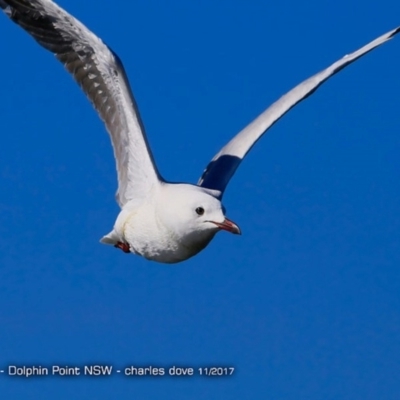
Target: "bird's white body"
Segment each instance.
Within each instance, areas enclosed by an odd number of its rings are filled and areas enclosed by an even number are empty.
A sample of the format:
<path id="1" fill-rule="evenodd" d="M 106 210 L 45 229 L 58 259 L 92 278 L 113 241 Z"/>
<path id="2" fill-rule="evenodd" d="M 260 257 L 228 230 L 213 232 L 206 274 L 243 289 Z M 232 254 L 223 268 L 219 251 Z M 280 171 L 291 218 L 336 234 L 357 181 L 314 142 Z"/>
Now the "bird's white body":
<path id="1" fill-rule="evenodd" d="M 210 162 L 196 185 L 167 183 L 159 173 L 150 150 L 138 109 L 122 64 L 117 55 L 92 32 L 67 12 L 50 0 L 0 0 L 0 7 L 8 17 L 28 32 L 43 47 L 55 54 L 79 84 L 102 118 L 110 135 L 117 165 L 118 181 L 117 201 L 121 208 L 113 230 L 100 241 L 112 245 L 126 252 L 133 252 L 151 260 L 167 263 L 174 263 L 188 259 L 206 247 L 219 230 L 240 233 L 238 226 L 226 218 L 221 201 L 225 188 L 242 160 L 253 146 L 269 128 L 294 106 L 314 92 L 322 83 L 353 62 L 390 39 L 399 32 L 400 27 L 381 36 L 354 52 L 345 56 L 323 70 L 298 85 L 274 103 L 223 147 Z"/>
<path id="2" fill-rule="evenodd" d="M 139 202 L 132 200 L 125 204 L 117 218 L 113 230 L 100 241 L 106 244 L 128 243 L 129 251 L 151 260 L 167 263 L 176 263 L 187 259 L 195 255 L 207 246 L 219 229 L 215 223 L 223 224 L 226 219 L 220 201 L 214 197 L 212 191 L 197 186 L 186 184 L 177 184 L 163 183 L 154 187 L 147 198 Z M 205 210 L 203 215 L 197 215 L 195 210 L 200 207 Z"/>

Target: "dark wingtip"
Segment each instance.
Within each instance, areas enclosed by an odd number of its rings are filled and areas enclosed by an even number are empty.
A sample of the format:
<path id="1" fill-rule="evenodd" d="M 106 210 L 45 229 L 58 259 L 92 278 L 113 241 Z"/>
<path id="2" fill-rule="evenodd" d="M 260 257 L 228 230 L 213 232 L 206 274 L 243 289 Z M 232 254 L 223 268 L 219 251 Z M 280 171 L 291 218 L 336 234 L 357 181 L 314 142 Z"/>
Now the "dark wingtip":
<path id="1" fill-rule="evenodd" d="M 4 0 L 0 0 L 0 7 L 7 16 L 10 17 L 12 12 L 12 10 L 11 6 L 8 5 Z"/>
<path id="2" fill-rule="evenodd" d="M 400 32 L 400 26 L 396 28 L 395 28 L 391 34 L 390 34 L 389 38 L 391 38 L 396 35 L 396 34 Z M 1 0 L 0 1 L 1 3 Z"/>

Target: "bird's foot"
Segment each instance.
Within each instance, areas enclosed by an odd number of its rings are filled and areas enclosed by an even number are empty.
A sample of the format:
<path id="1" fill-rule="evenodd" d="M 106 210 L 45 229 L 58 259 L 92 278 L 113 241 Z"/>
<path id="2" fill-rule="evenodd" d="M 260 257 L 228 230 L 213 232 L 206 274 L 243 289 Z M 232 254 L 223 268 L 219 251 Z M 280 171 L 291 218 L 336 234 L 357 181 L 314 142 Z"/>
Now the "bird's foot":
<path id="1" fill-rule="evenodd" d="M 130 253 L 130 247 L 128 243 L 120 242 L 118 242 L 118 243 L 113 246 L 120 249 L 125 253 Z"/>

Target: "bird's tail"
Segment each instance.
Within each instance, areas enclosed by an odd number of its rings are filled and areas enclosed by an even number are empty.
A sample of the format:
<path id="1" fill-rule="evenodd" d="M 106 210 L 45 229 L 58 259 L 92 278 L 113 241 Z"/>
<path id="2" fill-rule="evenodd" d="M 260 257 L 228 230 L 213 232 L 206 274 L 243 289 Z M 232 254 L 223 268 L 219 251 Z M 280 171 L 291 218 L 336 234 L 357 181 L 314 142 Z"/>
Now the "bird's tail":
<path id="1" fill-rule="evenodd" d="M 100 243 L 111 245 L 114 245 L 121 241 L 120 240 L 119 236 L 115 230 L 113 229 L 111 232 L 104 236 L 100 239 Z"/>

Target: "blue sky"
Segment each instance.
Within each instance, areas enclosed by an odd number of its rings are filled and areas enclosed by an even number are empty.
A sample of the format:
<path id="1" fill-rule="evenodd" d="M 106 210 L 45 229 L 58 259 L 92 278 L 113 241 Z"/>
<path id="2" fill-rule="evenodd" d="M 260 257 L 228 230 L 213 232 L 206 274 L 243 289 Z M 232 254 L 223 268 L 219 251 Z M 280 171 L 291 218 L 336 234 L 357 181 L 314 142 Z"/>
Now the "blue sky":
<path id="1" fill-rule="evenodd" d="M 399 399 L 400 385 L 398 377 L 400 353 L 400 204 L 399 36 L 343 71 L 277 123 L 249 154 L 232 180 L 224 198 L 229 217 L 241 226 L 242 237 L 220 232 L 206 250 L 187 262 L 172 266 L 153 263 L 97 243 L 110 230 L 117 215 L 115 167 L 109 140 L 102 124 L 82 93 L 54 58 L 5 17 L 0 19 L 2 95 L 0 103 L 2 142 L 0 149 L 0 318 L 1 368 L 10 364 L 82 366 L 93 363 L 109 364 L 121 369 L 128 366 L 235 366 L 235 374 L 228 378 L 129 378 L 116 375 L 106 378 L 12 378 L 0 375 L 0 390 L 4 399 L 247 399 Z M 400 24 L 400 4 L 394 0 L 279 1 L 267 2 L 260 0 L 144 1 L 64 0 L 59 3 L 86 24 L 119 54 L 127 70 L 160 171 L 168 180 L 196 182 L 208 161 L 230 138 L 287 90 L 332 62 Z"/>

